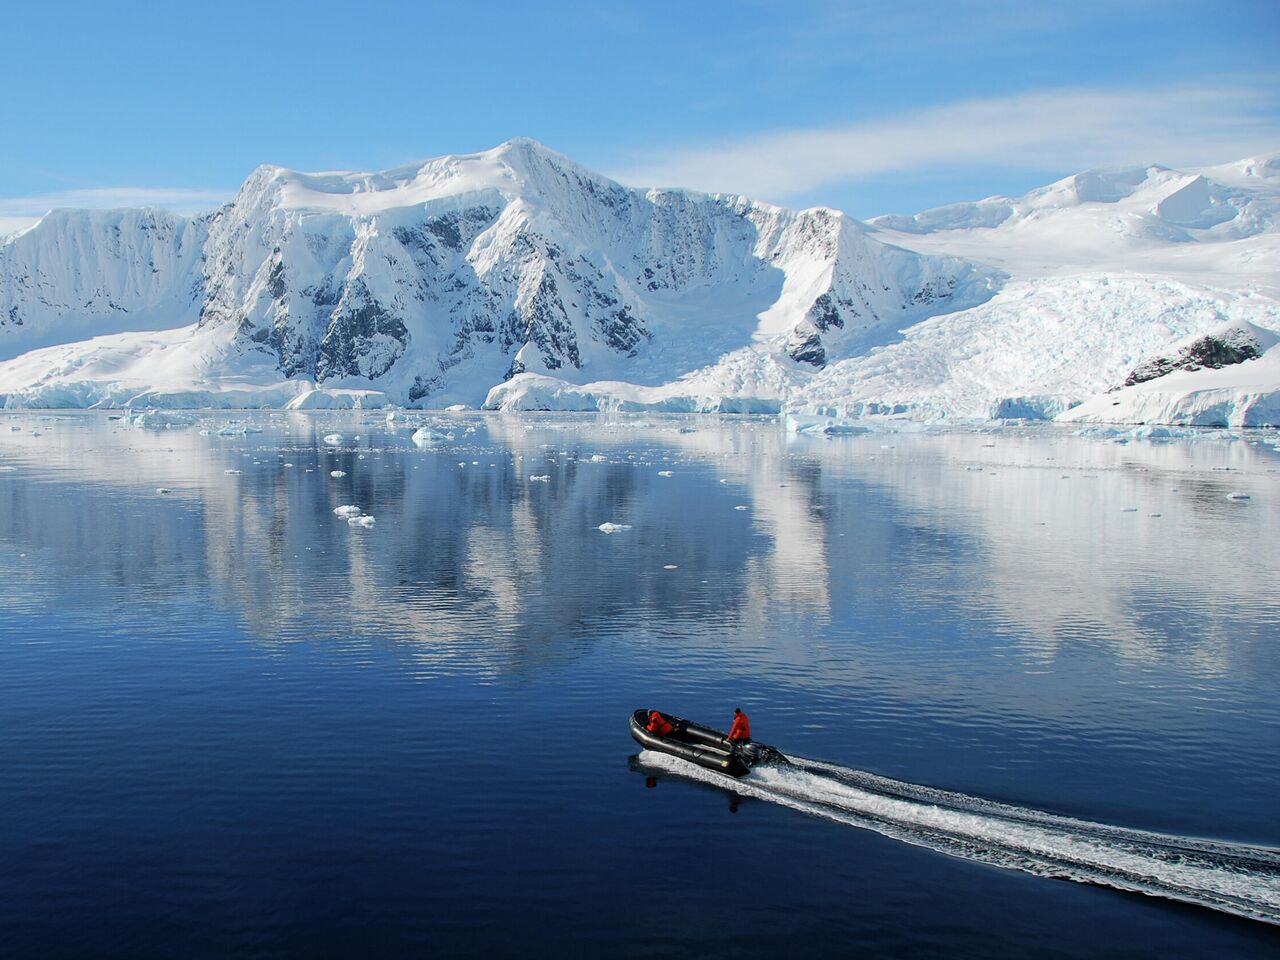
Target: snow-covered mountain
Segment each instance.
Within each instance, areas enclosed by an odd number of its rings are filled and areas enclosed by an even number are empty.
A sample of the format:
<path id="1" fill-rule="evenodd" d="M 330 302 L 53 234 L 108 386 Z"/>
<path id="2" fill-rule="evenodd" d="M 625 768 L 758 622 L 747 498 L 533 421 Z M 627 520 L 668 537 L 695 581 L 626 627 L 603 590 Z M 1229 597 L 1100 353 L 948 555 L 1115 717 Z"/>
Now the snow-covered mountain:
<path id="1" fill-rule="evenodd" d="M 0 359 L 0 390 L 12 405 L 166 403 L 273 402 L 318 385 L 327 391 L 368 391 L 407 405 L 479 404 L 494 385 L 525 372 L 582 380 L 610 378 L 656 387 L 745 348 L 783 371 L 810 371 L 894 337 L 902 325 L 991 296 L 995 274 L 953 257 L 916 254 L 872 239 L 863 225 L 833 210 L 794 212 L 738 197 L 627 189 L 523 138 L 481 154 L 451 156 L 379 174 L 304 174 L 269 166 L 254 171 L 231 203 L 210 215 L 189 221 L 152 211 L 54 213 L 0 247 Z"/>
<path id="2" fill-rule="evenodd" d="M 930 319 L 904 331 L 903 338 L 880 349 L 830 365 L 791 398 L 796 409 L 838 414 L 899 410 L 923 416 L 1054 416 L 1089 397 L 1119 387 L 1134 367 L 1178 341 L 1228 325 L 1251 324 L 1280 331 L 1280 154 L 1201 170 L 1181 172 L 1157 166 L 1089 172 L 1070 177 L 1016 199 L 1001 197 L 936 209 L 910 217 L 887 216 L 870 221 L 876 237 L 922 252 L 962 257 L 1008 277 L 998 294 L 983 304 Z M 1226 423 L 1256 422 L 1262 410 L 1277 406 L 1260 393 L 1255 370 L 1243 363 L 1237 372 L 1249 385 L 1238 392 L 1239 403 L 1223 404 L 1219 391 L 1214 407 Z M 1150 416 L 1149 404 L 1140 411 L 1113 397 L 1105 408 L 1117 420 Z M 1169 402 L 1163 415 L 1178 420 L 1181 403 Z M 1235 375 L 1226 369 L 1216 375 L 1220 387 Z"/>
<path id="3" fill-rule="evenodd" d="M 862 224 L 827 208 L 793 212 L 740 197 L 626 188 L 522 138 L 485 153 L 448 157 L 378 174 L 308 174 L 262 166 L 224 208 L 190 221 L 155 211 L 57 212 L 0 245 L 0 393 L 9 405 L 332 405 L 391 402 L 417 406 L 476 405 L 513 409 L 788 410 L 841 416 L 883 412 L 922 417 L 1055 416 L 1099 393 L 1110 399 L 1082 407 L 1116 419 L 1152 417 L 1151 383 L 1123 386 L 1134 368 L 1216 328 L 1280 331 L 1280 154 L 1187 172 L 1156 166 L 1085 172 L 1016 198 L 1000 197 Z M 1160 388 L 1159 416 L 1176 419 L 1206 403 L 1184 399 L 1202 373 L 1214 375 L 1213 415 L 1234 423 L 1270 422 L 1280 388 L 1261 373 L 1280 361 L 1268 347 L 1261 357 L 1214 371 L 1180 370 Z"/>

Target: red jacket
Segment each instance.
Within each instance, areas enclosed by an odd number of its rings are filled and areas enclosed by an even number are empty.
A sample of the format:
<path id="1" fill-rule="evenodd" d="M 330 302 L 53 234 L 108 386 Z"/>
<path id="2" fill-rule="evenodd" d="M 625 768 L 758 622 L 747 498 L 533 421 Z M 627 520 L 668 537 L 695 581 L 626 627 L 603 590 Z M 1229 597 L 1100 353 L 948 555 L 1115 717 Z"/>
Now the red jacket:
<path id="1" fill-rule="evenodd" d="M 656 734 L 662 737 L 668 736 L 674 729 L 672 725 L 657 711 L 651 711 L 649 715 L 649 721 L 646 727 L 648 731 Z"/>
<path id="2" fill-rule="evenodd" d="M 739 712 L 736 713 L 727 739 L 731 741 L 746 741 L 751 739 L 749 720 L 745 713 Z"/>

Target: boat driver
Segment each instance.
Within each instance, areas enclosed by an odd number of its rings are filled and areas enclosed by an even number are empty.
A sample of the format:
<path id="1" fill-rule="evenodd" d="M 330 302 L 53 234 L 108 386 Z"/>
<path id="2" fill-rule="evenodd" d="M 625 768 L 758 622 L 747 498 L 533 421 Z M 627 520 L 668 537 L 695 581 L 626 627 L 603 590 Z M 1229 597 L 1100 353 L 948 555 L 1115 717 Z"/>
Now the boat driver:
<path id="1" fill-rule="evenodd" d="M 670 735 L 674 728 L 657 710 L 651 710 L 649 714 L 648 724 L 646 726 L 646 730 L 660 737 L 665 737 Z"/>

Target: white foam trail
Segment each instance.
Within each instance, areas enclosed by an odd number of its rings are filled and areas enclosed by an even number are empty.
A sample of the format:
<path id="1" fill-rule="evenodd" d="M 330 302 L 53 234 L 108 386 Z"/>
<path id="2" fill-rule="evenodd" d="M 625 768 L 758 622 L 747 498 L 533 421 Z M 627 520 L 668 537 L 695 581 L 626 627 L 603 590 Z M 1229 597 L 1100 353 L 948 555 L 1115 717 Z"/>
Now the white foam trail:
<path id="1" fill-rule="evenodd" d="M 641 763 L 837 822 L 863 828 L 950 855 L 1045 876 L 1098 884 L 1186 902 L 1269 923 L 1280 924 L 1280 849 L 1203 840 L 1099 824 L 880 777 L 868 773 L 818 761 L 794 758 L 791 766 L 761 767 L 737 781 L 668 755 L 643 750 Z"/>

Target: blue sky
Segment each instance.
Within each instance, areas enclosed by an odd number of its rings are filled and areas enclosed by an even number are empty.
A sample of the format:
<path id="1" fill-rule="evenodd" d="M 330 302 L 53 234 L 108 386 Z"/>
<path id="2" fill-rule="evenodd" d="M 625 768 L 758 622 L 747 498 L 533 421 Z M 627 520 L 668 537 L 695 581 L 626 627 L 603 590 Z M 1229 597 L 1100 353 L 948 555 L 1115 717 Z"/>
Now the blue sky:
<path id="1" fill-rule="evenodd" d="M 0 228 L 52 206 L 156 204 L 192 212 L 228 198 L 256 164 L 267 162 L 302 169 L 380 169 L 446 153 L 486 149 L 515 135 L 531 136 L 598 171 L 632 182 L 740 192 L 789 205 L 829 204 L 863 217 L 1024 190 L 1088 167 L 1134 162 L 1194 165 L 1280 150 L 1280 3 L 1275 0 L 1075 0 L 1069 3 L 990 0 L 851 2 L 808 0 L 496 3 L 111 4 L 50 2 L 6 6 L 3 95 L 0 104 Z"/>

